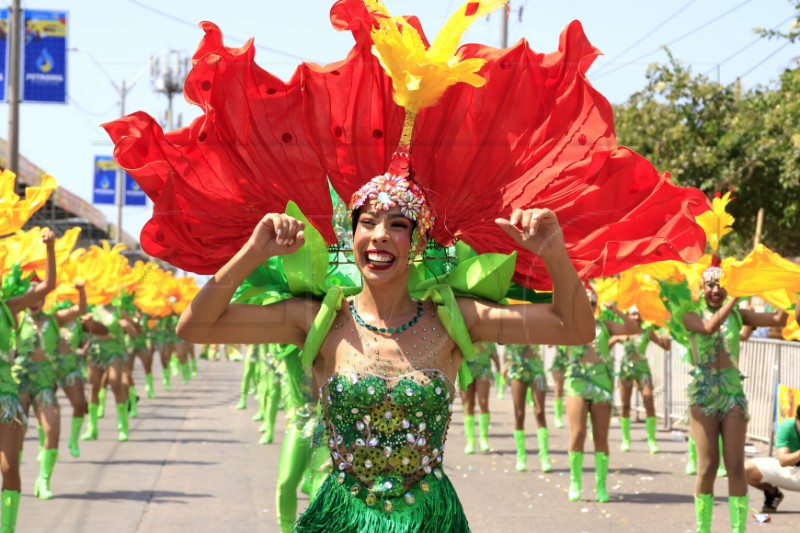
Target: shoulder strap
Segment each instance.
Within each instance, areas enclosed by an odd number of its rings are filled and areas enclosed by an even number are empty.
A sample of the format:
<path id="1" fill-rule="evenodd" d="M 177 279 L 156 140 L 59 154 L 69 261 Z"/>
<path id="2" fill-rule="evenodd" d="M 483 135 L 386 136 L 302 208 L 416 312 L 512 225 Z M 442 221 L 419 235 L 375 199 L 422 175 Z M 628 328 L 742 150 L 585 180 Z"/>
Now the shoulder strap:
<path id="1" fill-rule="evenodd" d="M 328 290 L 322 302 L 320 309 L 315 318 L 307 334 L 306 338 L 302 351 L 302 362 L 304 367 L 310 367 L 313 363 L 319 350 L 331 327 L 335 317 L 341 307 L 344 297 L 344 293 L 340 286 L 331 286 Z"/>
<path id="2" fill-rule="evenodd" d="M 475 357 L 474 345 L 470 337 L 469 332 L 451 286 L 447 284 L 440 284 L 429 288 L 423 296 L 424 301 L 429 299 L 438 305 L 437 312 L 445 330 L 462 352 L 463 360 L 458 373 L 460 387 L 464 390 L 472 381 L 472 377 L 466 362 Z"/>

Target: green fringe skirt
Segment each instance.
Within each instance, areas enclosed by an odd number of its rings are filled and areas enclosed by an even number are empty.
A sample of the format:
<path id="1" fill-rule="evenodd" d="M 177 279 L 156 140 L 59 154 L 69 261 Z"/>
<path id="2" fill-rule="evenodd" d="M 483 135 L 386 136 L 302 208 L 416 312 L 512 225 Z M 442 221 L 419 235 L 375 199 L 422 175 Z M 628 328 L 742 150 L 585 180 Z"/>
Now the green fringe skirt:
<path id="1" fill-rule="evenodd" d="M 430 483 L 430 491 L 419 495 L 413 504 L 398 510 L 386 511 L 379 500 L 371 507 L 365 501 L 352 495 L 346 486 L 337 482 L 337 476 L 331 474 L 325 480 L 308 509 L 301 516 L 295 524 L 295 531 L 302 533 L 318 532 L 357 533 L 468 533 L 470 529 L 462 507 L 454 488 L 446 476 L 434 483 Z"/>

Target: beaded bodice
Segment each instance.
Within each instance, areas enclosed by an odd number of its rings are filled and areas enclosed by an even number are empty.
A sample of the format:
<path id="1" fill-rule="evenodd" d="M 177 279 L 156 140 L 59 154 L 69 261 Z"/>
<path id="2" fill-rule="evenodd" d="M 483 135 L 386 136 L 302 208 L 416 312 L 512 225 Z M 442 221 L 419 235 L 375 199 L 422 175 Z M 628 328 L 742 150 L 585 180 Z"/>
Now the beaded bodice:
<path id="1" fill-rule="evenodd" d="M 54 318 L 43 313 L 39 313 L 32 315 L 28 313 L 24 313 L 19 322 L 17 352 L 23 355 L 32 353 L 40 349 L 47 355 L 52 355 L 56 353 L 59 336 L 59 331 L 58 326 Z"/>
<path id="2" fill-rule="evenodd" d="M 741 315 L 735 307 L 729 314 L 717 332 L 711 335 L 692 333 L 690 338 L 694 349 L 695 363 L 700 366 L 717 362 L 719 354 L 726 352 L 733 364 L 738 366 L 740 343 L 740 333 L 743 323 Z M 704 304 L 697 313 L 704 320 L 709 320 L 717 310 L 709 308 Z"/>
<path id="3" fill-rule="evenodd" d="M 602 323 L 602 321 L 596 321 L 595 338 L 593 342 L 584 345 L 574 346 L 569 348 L 569 354 L 571 362 L 578 362 L 590 353 L 591 349 L 607 364 L 613 363 L 608 342 L 609 342 L 609 335 L 608 330 Z"/>
<path id="4" fill-rule="evenodd" d="M 415 505 L 416 500 L 428 493 L 432 484 L 443 476 L 441 467 L 447 431 L 456 390 L 447 375 L 437 369 L 414 371 L 389 378 L 369 373 L 343 369 L 331 376 L 321 390 L 324 418 L 329 434 L 329 446 L 337 480 L 341 484 L 345 484 L 351 495 L 365 502 L 368 506 L 388 512 Z"/>
<path id="5" fill-rule="evenodd" d="M 104 325 L 108 328 L 109 333 L 107 338 L 97 340 L 91 344 L 91 350 L 93 354 L 101 353 L 114 354 L 123 354 L 126 352 L 125 337 L 125 333 L 122 327 L 119 323 L 120 317 L 119 311 L 115 308 L 108 308 L 97 306 L 94 311 L 93 316 L 94 320 Z"/>

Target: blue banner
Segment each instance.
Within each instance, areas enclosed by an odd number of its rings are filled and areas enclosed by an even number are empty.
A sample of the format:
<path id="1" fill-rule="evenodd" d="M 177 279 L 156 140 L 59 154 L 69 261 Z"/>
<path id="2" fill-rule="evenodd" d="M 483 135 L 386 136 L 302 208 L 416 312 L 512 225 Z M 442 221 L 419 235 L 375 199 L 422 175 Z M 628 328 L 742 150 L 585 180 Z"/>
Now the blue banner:
<path id="1" fill-rule="evenodd" d="M 143 206 L 147 205 L 146 199 L 147 199 L 146 195 L 137 182 L 126 171 L 125 176 L 125 195 L 124 204 L 127 206 Z"/>
<path id="2" fill-rule="evenodd" d="M 24 10 L 25 37 L 23 49 L 22 90 L 22 101 L 33 102 L 66 103 L 67 12 Z"/>
<path id="3" fill-rule="evenodd" d="M 116 205 L 116 190 L 117 172 L 118 166 L 111 156 L 95 156 L 94 171 L 93 204 L 99 204 Z"/>
<path id="4" fill-rule="evenodd" d="M 7 71 L 8 40 L 9 26 L 9 13 L 8 9 L 0 9 L 0 101 L 6 101 Z"/>

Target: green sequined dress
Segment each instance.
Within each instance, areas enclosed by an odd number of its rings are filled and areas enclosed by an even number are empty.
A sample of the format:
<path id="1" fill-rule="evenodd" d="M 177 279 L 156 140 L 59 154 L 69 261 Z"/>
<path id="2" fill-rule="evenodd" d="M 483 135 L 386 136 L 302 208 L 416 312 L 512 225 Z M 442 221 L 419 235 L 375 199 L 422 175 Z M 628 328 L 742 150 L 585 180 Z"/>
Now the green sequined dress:
<path id="1" fill-rule="evenodd" d="M 102 339 L 97 339 L 92 343 L 88 353 L 89 360 L 98 367 L 104 369 L 109 367 L 117 360 L 124 361 L 127 356 L 126 335 L 124 330 L 120 324 L 121 314 L 117 308 L 109 307 L 111 308 L 97 307 L 93 312 L 94 320 L 106 326 L 109 332 L 108 338 Z"/>
<path id="2" fill-rule="evenodd" d="M 508 366 L 507 376 L 508 380 L 517 380 L 527 384 L 532 384 L 533 388 L 538 391 L 547 391 L 547 384 L 543 361 L 540 356 L 540 351 L 539 346 L 531 345 L 525 345 L 509 344 L 504 347 L 504 351 L 506 362 Z"/>
<path id="3" fill-rule="evenodd" d="M 652 387 L 652 373 L 649 363 L 644 354 L 650 341 L 649 333 L 649 329 L 645 329 L 641 334 L 633 336 L 628 336 L 623 343 L 624 354 L 620 361 L 620 365 L 617 375 L 620 380 L 624 381 L 635 382 L 640 389 L 643 385 Z"/>
<path id="4" fill-rule="evenodd" d="M 0 424 L 13 424 L 27 425 L 27 418 L 20 400 L 16 381 L 13 378 L 11 367 L 13 360 L 12 353 L 16 345 L 16 339 L 15 320 L 10 310 L 4 301 L 0 299 Z"/>
<path id="5" fill-rule="evenodd" d="M 496 355 L 497 351 L 495 343 L 479 343 L 475 345 L 476 350 L 474 358 L 467 361 L 468 367 L 472 375 L 473 381 L 482 380 L 494 381 L 494 374 L 492 371 L 492 357 Z"/>
<path id="6" fill-rule="evenodd" d="M 17 354 L 12 369 L 12 373 L 20 392 L 27 394 L 35 406 L 39 408 L 57 404 L 57 398 L 55 394 L 56 376 L 55 356 L 59 340 L 59 327 L 54 317 L 38 312 L 35 316 L 25 312 L 21 317 L 17 337 Z M 34 360 L 33 356 L 36 351 L 41 351 L 44 355 L 44 359 Z"/>
<path id="7" fill-rule="evenodd" d="M 327 427 L 334 472 L 327 477 L 311 506 L 296 523 L 296 532 L 362 532 L 379 533 L 468 532 L 469 527 L 458 497 L 442 467 L 446 436 L 456 390 L 446 375 L 438 370 L 420 370 L 391 378 L 355 371 L 341 371 L 331 376 L 322 389 L 323 418 Z"/>
<path id="8" fill-rule="evenodd" d="M 597 321 L 595 340 L 593 344 L 571 347 L 569 351 L 569 363 L 565 375 L 565 396 L 579 396 L 588 402 L 599 403 L 610 403 L 613 399 L 613 361 L 608 343 L 610 334 L 602 321 Z M 602 360 L 596 363 L 588 363 L 581 361 L 591 347 Z"/>
<path id="9" fill-rule="evenodd" d="M 748 404 L 743 388 L 743 376 L 738 368 L 738 363 L 740 348 L 740 333 L 743 323 L 739 310 L 734 308 L 716 333 L 712 335 L 694 333 L 690 335 L 695 366 L 690 372 L 691 379 L 687 392 L 689 399 L 689 405 L 698 405 L 707 416 L 717 416 L 721 418 L 732 409 L 737 408 L 748 418 Z M 718 355 L 723 352 L 727 353 L 733 365 L 725 368 L 718 368 Z M 709 320 L 715 311 L 703 304 L 697 312 L 702 319 Z"/>

